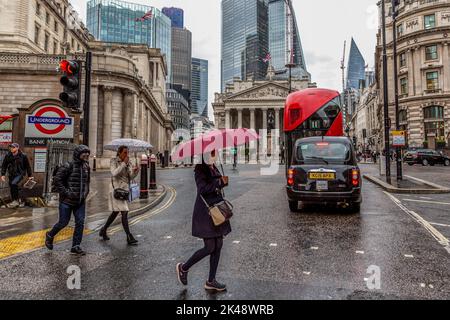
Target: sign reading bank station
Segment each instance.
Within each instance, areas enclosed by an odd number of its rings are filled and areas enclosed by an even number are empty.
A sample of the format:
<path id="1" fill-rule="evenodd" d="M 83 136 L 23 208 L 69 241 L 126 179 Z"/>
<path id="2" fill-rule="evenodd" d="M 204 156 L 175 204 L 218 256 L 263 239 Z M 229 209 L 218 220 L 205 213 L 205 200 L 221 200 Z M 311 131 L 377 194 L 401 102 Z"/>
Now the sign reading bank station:
<path id="1" fill-rule="evenodd" d="M 45 146 L 49 142 L 69 143 L 73 141 L 74 133 L 74 118 L 69 116 L 63 108 L 53 105 L 45 105 L 36 109 L 32 114 L 26 115 L 25 124 L 25 144 L 28 146 Z"/>

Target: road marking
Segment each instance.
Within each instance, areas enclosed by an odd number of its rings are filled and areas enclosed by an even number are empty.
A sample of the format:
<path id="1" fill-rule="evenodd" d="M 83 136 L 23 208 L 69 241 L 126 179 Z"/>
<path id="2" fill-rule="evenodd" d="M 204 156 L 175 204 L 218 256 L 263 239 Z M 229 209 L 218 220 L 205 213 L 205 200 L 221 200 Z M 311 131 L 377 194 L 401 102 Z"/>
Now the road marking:
<path id="1" fill-rule="evenodd" d="M 414 256 L 413 255 L 405 254 L 404 256 L 407 258 L 414 258 Z"/>
<path id="2" fill-rule="evenodd" d="M 233 244 L 239 244 L 241 242 L 239 241 L 233 241 Z"/>
<path id="3" fill-rule="evenodd" d="M 309 249 L 314 250 L 319 250 L 319 247 L 312 247 Z"/>
<path id="4" fill-rule="evenodd" d="M 433 198 L 427 197 L 419 197 L 420 199 L 427 200 L 433 200 Z"/>
<path id="5" fill-rule="evenodd" d="M 450 203 L 446 202 L 429 201 L 423 200 L 408 199 L 404 199 L 402 200 L 410 202 L 425 203 L 435 204 L 444 205 L 450 205 Z"/>
<path id="6" fill-rule="evenodd" d="M 277 243 L 272 243 L 271 242 L 270 247 L 277 247 Z"/>
<path id="7" fill-rule="evenodd" d="M 420 286 L 420 287 L 425 288 L 426 286 L 426 284 L 425 283 L 421 283 Z"/>
<path id="8" fill-rule="evenodd" d="M 362 251 L 356 251 L 356 254 L 363 254 L 366 252 Z"/>
<path id="9" fill-rule="evenodd" d="M 437 223 L 429 223 L 432 225 L 444 227 L 450 227 L 450 225 L 443 224 Z"/>
<path id="10" fill-rule="evenodd" d="M 51 229 L 44 229 L 46 230 L 41 230 L 7 238 L 0 240 L 0 260 L 22 253 L 26 253 L 44 247 L 45 235 Z M 74 231 L 73 227 L 66 227 L 56 236 L 54 242 L 55 244 L 72 238 Z M 85 235 L 89 234 L 93 231 L 86 229 L 84 231 Z"/>
<path id="11" fill-rule="evenodd" d="M 304 271 L 303 274 L 308 275 L 312 274 L 310 273 L 312 272 L 308 272 Z"/>
<path id="12" fill-rule="evenodd" d="M 159 214 L 160 213 L 164 211 L 172 205 L 176 199 L 177 193 L 175 189 L 171 187 L 167 187 L 168 192 L 171 194 L 169 200 L 161 207 L 157 209 L 151 211 L 147 213 L 134 218 L 134 219 L 130 220 L 129 225 L 133 226 L 144 220 L 148 219 Z M 113 234 L 118 232 L 122 227 L 120 225 L 110 229 L 110 233 Z"/>
<path id="13" fill-rule="evenodd" d="M 172 239 L 172 236 L 165 236 L 167 237 L 163 237 L 166 239 Z"/>
<path id="14" fill-rule="evenodd" d="M 448 239 L 444 237 L 441 233 L 428 222 L 415 212 L 410 210 L 404 206 L 401 202 L 401 201 L 391 194 L 385 191 L 383 192 L 401 209 L 410 216 L 418 223 L 422 225 L 440 244 L 444 246 L 444 247 L 450 255 L 450 243 Z"/>

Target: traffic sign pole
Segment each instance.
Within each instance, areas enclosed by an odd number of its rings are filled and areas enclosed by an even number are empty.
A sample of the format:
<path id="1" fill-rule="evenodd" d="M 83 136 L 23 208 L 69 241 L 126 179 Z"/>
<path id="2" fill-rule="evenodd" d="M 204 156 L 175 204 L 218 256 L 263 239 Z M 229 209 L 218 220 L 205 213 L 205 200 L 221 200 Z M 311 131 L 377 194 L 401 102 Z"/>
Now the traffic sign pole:
<path id="1" fill-rule="evenodd" d="M 83 144 L 89 147 L 89 133 L 90 111 L 90 101 L 91 79 L 92 57 L 92 52 L 86 52 L 86 60 L 85 69 L 86 73 L 85 84 L 85 99 L 83 111 L 84 114 L 83 119 L 84 124 L 83 127 Z"/>

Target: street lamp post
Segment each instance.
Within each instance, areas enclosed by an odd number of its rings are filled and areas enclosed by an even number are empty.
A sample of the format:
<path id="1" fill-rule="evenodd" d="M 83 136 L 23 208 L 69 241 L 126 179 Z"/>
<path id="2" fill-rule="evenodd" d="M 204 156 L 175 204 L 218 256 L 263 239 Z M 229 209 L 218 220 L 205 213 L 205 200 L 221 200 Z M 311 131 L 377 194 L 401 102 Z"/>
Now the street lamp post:
<path id="1" fill-rule="evenodd" d="M 386 23 L 385 4 L 385 0 L 381 0 L 382 22 L 383 53 L 382 55 L 383 59 L 383 85 L 384 119 L 384 132 L 385 146 L 386 168 L 386 179 L 388 183 L 391 183 L 390 156 L 390 124 L 388 102 L 388 89 L 387 66 L 386 39 Z"/>
<path id="2" fill-rule="evenodd" d="M 392 0 L 392 8 L 393 30 L 393 50 L 394 72 L 394 88 L 395 106 L 396 130 L 399 131 L 400 129 L 400 124 L 398 114 L 399 116 L 399 109 L 398 86 L 398 77 L 397 54 L 397 32 L 396 28 L 397 16 L 397 8 L 398 0 Z M 402 150 L 401 147 L 397 147 L 396 152 L 397 156 L 396 158 L 397 178 L 398 182 L 402 180 L 402 163 L 401 154 Z"/>

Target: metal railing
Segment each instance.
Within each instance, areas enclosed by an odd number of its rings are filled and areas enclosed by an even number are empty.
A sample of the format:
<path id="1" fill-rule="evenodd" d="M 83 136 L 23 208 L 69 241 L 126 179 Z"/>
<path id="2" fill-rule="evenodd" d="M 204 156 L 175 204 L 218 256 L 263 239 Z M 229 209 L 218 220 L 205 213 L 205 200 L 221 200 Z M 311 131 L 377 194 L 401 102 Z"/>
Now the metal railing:
<path id="1" fill-rule="evenodd" d="M 0 181 L 0 204 L 1 204 L 7 199 L 10 197 L 10 192 L 8 183 Z M 5 146 L 1 146 L 0 144 L 0 167 L 3 162 L 4 157 L 5 157 L 8 152 L 8 148 Z"/>
<path id="2" fill-rule="evenodd" d="M 54 170 L 68 162 L 73 160 L 73 152 L 76 146 L 75 144 L 57 144 L 49 144 L 47 147 L 47 152 L 46 173 L 44 185 L 44 189 L 43 194 L 44 198 L 48 200 L 52 192 L 51 189 L 52 182 Z"/>

